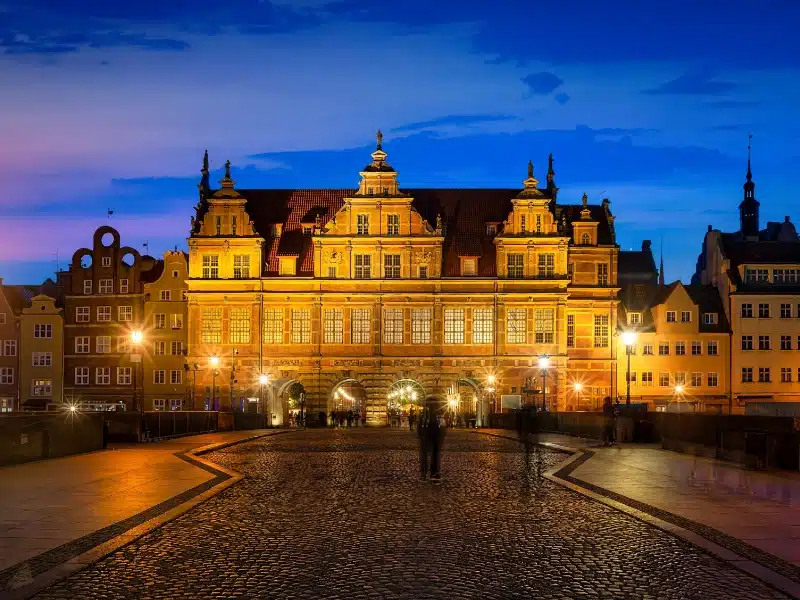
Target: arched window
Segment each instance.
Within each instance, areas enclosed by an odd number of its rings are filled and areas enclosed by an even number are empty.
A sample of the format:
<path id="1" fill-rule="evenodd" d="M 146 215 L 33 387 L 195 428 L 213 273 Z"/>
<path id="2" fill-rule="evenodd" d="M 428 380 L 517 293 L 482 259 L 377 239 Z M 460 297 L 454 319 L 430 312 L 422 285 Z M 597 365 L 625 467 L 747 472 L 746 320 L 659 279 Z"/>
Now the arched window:
<path id="1" fill-rule="evenodd" d="M 581 244 L 584 245 L 590 245 L 591 243 L 591 239 L 589 234 L 587 233 L 583 233 L 581 239 Z"/>

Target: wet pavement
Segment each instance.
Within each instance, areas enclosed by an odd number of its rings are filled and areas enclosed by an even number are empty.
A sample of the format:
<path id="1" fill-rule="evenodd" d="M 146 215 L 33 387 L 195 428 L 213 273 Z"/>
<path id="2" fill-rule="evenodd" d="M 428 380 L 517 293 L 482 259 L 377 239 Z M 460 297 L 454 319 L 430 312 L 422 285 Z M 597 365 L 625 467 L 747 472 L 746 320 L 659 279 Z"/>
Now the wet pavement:
<path id="1" fill-rule="evenodd" d="M 449 431 L 442 463 L 443 483 L 436 485 L 419 480 L 415 438 L 409 431 L 378 429 L 300 431 L 241 444 L 207 455 L 210 460 L 246 475 L 244 480 L 169 523 L 35 596 L 42 599 L 325 598 L 555 598 L 698 598 L 787 598 L 749 575 L 656 528 L 541 477 L 567 455 L 540 448 L 527 458 L 515 441 L 463 431 Z"/>

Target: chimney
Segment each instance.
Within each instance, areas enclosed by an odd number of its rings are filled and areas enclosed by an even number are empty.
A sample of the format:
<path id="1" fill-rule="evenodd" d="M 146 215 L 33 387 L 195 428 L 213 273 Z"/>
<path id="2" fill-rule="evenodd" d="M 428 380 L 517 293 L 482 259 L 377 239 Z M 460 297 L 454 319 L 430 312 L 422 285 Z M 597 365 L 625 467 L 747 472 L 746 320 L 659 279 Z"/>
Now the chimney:
<path id="1" fill-rule="evenodd" d="M 710 232 L 712 231 L 712 225 L 710 224 L 709 223 L 707 231 Z"/>
<path id="2" fill-rule="evenodd" d="M 788 223 L 790 222 L 790 216 L 786 215 L 788 216 L 785 216 L 785 222 Z"/>
<path id="3" fill-rule="evenodd" d="M 642 245 L 641 247 L 643 252 L 651 252 L 651 240 L 643 240 Z"/>

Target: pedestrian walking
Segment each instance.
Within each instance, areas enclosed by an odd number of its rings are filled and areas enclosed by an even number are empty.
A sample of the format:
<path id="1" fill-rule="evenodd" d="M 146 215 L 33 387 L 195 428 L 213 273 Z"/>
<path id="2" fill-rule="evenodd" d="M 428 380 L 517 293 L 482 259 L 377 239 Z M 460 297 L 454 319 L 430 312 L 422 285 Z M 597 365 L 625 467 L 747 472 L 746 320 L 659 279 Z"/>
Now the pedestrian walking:
<path id="1" fill-rule="evenodd" d="M 420 477 L 424 480 L 429 473 L 431 482 L 437 483 L 441 481 L 441 450 L 446 430 L 443 412 L 446 406 L 445 402 L 439 395 L 428 395 L 425 400 L 425 405 L 417 420 L 417 430 L 420 446 Z"/>
<path id="2" fill-rule="evenodd" d="M 615 424 L 614 412 L 615 412 L 610 396 L 604 397 L 603 406 L 603 426 L 602 441 L 604 446 L 609 446 L 613 443 Z"/>

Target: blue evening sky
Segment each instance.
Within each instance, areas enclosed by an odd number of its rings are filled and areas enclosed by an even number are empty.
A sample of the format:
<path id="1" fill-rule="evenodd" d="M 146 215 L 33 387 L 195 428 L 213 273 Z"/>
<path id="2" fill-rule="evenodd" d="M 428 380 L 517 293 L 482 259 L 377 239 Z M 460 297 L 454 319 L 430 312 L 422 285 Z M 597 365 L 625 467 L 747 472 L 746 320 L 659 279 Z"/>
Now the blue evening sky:
<path id="1" fill-rule="evenodd" d="M 651 4 L 619 0 L 542 2 L 456 0 L 383 2 L 311 0 L 139 0 L 133 3 L 102 0 L 0 0 L 0 275 L 9 283 L 39 283 L 91 239 L 94 228 L 108 221 L 122 231 L 124 243 L 141 248 L 146 241 L 152 254 L 185 244 L 204 149 L 209 149 L 216 182 L 226 159 L 231 159 L 238 187 L 352 187 L 369 156 L 378 127 L 385 133 L 384 146 L 403 186 L 520 187 L 530 158 L 543 180 L 548 152 L 554 152 L 561 201 L 577 203 L 585 191 L 593 202 L 609 197 L 622 248 L 635 248 L 650 238 L 656 251 L 663 240 L 667 280 L 690 277 L 707 226 L 735 230 L 746 165 L 748 130 L 753 132 L 753 169 L 763 222 L 798 218 L 796 176 L 800 162 L 800 4 L 791 0 L 682 0 Z"/>

